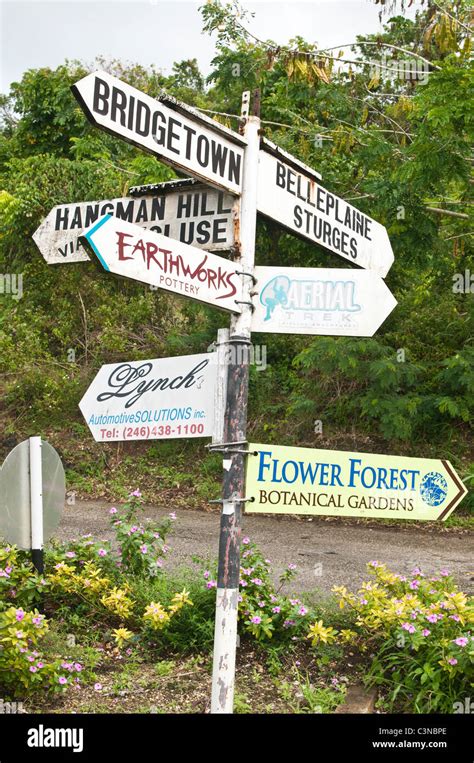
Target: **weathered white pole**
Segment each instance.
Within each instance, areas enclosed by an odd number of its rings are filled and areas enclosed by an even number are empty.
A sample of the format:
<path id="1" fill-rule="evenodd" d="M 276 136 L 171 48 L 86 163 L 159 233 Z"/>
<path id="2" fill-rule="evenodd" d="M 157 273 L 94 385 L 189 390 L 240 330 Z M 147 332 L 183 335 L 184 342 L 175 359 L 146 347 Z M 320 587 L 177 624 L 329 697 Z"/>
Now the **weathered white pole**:
<path id="1" fill-rule="evenodd" d="M 237 262 L 243 285 L 241 314 L 233 316 L 230 327 L 227 396 L 224 432 L 224 443 L 228 445 L 228 453 L 223 456 L 223 496 L 220 533 L 212 684 L 211 713 L 233 713 L 240 564 L 241 513 L 245 487 L 245 459 L 244 446 L 246 442 L 247 407 L 251 337 L 251 299 L 255 254 L 256 212 L 260 118 L 248 115 L 249 93 L 244 93 L 243 102 L 244 134 L 247 140 L 244 157 L 242 193 L 240 199 L 240 229 L 237 221 L 236 239 L 239 258 Z"/>
<path id="2" fill-rule="evenodd" d="M 40 436 L 29 437 L 30 491 L 31 540 L 32 560 L 38 572 L 42 573 L 44 568 L 43 555 L 43 493 L 42 470 L 42 445 Z"/>

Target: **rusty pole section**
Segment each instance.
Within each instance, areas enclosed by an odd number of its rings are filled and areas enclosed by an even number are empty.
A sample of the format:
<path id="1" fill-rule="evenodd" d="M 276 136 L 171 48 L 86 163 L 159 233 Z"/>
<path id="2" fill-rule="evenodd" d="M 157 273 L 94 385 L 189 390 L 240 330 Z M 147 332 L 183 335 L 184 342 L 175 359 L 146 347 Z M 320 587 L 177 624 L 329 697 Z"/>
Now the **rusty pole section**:
<path id="1" fill-rule="evenodd" d="M 244 154 L 242 191 L 240 199 L 240 230 L 238 216 L 236 222 L 236 241 L 240 248 L 240 257 L 236 263 L 243 282 L 241 313 L 232 317 L 227 355 L 228 361 L 227 391 L 224 436 L 224 443 L 229 444 L 223 460 L 223 493 L 219 548 L 211 706 L 211 713 L 232 713 L 233 707 L 237 637 L 237 621 L 240 569 L 240 545 L 242 508 L 245 495 L 245 461 L 247 457 L 242 451 L 246 449 L 247 406 L 251 341 L 251 302 L 255 254 L 256 211 L 260 118 L 248 115 L 249 93 L 244 93 L 242 111 L 244 122 L 243 132 L 248 142 Z"/>

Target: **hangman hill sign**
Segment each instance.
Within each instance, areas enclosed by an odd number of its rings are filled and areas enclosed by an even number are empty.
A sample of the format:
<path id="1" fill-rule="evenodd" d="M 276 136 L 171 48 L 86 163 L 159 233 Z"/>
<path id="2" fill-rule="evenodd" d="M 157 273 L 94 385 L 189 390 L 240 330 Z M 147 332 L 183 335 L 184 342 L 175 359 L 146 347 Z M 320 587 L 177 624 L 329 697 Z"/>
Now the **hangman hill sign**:
<path id="1" fill-rule="evenodd" d="M 384 278 L 395 260 L 386 228 L 318 184 L 316 173 L 312 176 L 296 169 L 267 151 L 260 150 L 259 157 L 257 208 L 260 213 L 272 219 L 305 239 L 322 246 L 363 268 L 373 270 Z"/>
<path id="2" fill-rule="evenodd" d="M 233 312 L 241 312 L 240 306 L 242 283 L 236 269 L 235 263 L 217 255 L 203 251 L 157 233 L 142 229 L 138 226 L 106 214 L 93 226 L 84 232 L 81 241 L 95 253 L 106 271 L 135 280 Z"/>
<path id="3" fill-rule="evenodd" d="M 148 95 L 105 72 L 100 71 L 88 75 L 73 85 L 72 90 L 89 120 L 99 127 L 157 156 L 161 161 L 186 171 L 210 184 L 240 195 L 242 184 L 243 152 L 247 141 L 238 134 L 171 97 L 163 95 L 156 99 Z"/>
<path id="4" fill-rule="evenodd" d="M 97 201 L 72 203 L 55 206 L 34 233 L 33 238 L 41 253 L 48 264 L 72 263 L 90 260 L 79 239 L 83 232 L 106 213 L 166 236 L 209 251 L 230 250 L 234 244 L 232 209 L 234 198 L 228 193 L 200 185 L 194 185 L 192 180 L 184 188 L 178 188 L 184 181 L 159 184 L 156 192 L 138 197 L 128 197 Z"/>
<path id="5" fill-rule="evenodd" d="M 395 307 L 397 302 L 380 276 L 370 270 L 346 269 L 268 267 L 256 266 L 254 273 L 256 282 L 252 323 L 252 331 L 266 332 L 339 336 L 372 336 Z"/>
<path id="6" fill-rule="evenodd" d="M 246 513 L 269 513 L 425 520 L 445 520 L 465 496 L 467 490 L 449 462 L 445 460 L 416 458 L 257 444 L 249 444 L 246 477 Z"/>

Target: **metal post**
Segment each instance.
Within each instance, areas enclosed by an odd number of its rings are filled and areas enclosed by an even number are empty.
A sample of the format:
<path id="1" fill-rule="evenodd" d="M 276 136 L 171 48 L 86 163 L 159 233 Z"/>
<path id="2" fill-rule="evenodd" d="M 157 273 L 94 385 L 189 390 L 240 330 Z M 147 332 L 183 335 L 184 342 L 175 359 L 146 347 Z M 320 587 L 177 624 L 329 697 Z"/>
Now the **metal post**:
<path id="1" fill-rule="evenodd" d="M 42 574 L 44 570 L 43 547 L 43 495 L 42 472 L 42 449 L 41 436 L 29 437 L 30 491 L 31 533 L 31 550 L 33 563 L 39 573 Z"/>
<path id="2" fill-rule="evenodd" d="M 240 199 L 240 235 L 235 235 L 240 256 L 238 265 L 243 285 L 241 313 L 232 318 L 230 330 L 228 375 L 224 438 L 225 443 L 240 443 L 235 449 L 242 450 L 242 442 L 246 442 L 247 408 L 250 352 L 251 346 L 251 298 L 255 253 L 256 211 L 260 118 L 248 115 L 249 93 L 244 93 L 242 115 L 245 119 L 244 132 L 247 142 L 244 155 L 242 192 Z M 232 713 L 234 693 L 240 563 L 241 510 L 245 487 L 245 455 L 230 449 L 223 462 L 223 499 L 220 530 L 212 686 L 211 713 Z"/>

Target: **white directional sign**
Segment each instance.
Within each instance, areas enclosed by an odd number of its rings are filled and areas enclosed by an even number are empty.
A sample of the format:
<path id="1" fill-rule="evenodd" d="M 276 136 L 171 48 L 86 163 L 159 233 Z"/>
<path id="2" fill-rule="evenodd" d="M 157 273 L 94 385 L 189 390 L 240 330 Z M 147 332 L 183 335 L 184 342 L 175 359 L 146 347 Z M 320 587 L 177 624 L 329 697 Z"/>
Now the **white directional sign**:
<path id="1" fill-rule="evenodd" d="M 105 214 L 111 214 L 119 219 L 134 223 L 139 226 L 209 251 L 229 250 L 234 245 L 234 231 L 232 213 L 234 197 L 225 192 L 196 185 L 177 191 L 167 192 L 167 186 L 177 185 L 164 183 L 158 192 L 144 196 L 59 205 L 54 207 L 35 232 L 33 238 L 45 260 L 50 264 L 72 263 L 90 260 L 79 239 L 84 231 Z"/>
<path id="2" fill-rule="evenodd" d="M 79 404 L 80 409 L 96 441 L 113 441 L 180 438 L 212 436 L 214 425 L 214 400 L 217 375 L 217 363 L 215 352 L 195 355 L 103 365 Z"/>
<path id="3" fill-rule="evenodd" d="M 136 225 L 106 214 L 93 226 L 84 232 L 82 240 L 96 254 L 104 268 L 112 273 L 136 280 L 237 313 L 242 312 L 240 307 L 242 284 L 234 263 L 217 255 L 209 253 L 154 232 L 144 230 Z"/>
<path id="4" fill-rule="evenodd" d="M 264 150 L 259 151 L 259 167 L 257 208 L 260 213 L 273 219 L 294 233 L 322 246 L 341 256 L 360 267 L 372 270 L 384 277 L 395 260 L 386 229 L 381 225 L 348 203 L 328 191 L 317 183 L 316 174 L 312 176 L 303 173 Z"/>
<path id="5" fill-rule="evenodd" d="M 382 278 L 372 271 L 349 269 L 292 268 L 286 267 L 263 267 L 257 266 L 254 271 L 257 281 L 252 318 L 252 331 L 340 336 L 372 336 L 394 308 L 397 303 Z"/>
<path id="6" fill-rule="evenodd" d="M 237 133 L 168 96 L 160 96 L 157 100 L 105 72 L 95 72 L 83 78 L 72 87 L 73 92 L 92 123 L 159 157 L 161 161 L 180 168 L 209 183 L 240 195 L 242 184 L 243 153 L 247 141 Z"/>
<path id="7" fill-rule="evenodd" d="M 445 520 L 468 492 L 449 461 L 365 453 L 359 453 L 250 443 L 248 449 L 246 480 L 246 512 L 300 514 L 422 520 Z"/>

